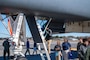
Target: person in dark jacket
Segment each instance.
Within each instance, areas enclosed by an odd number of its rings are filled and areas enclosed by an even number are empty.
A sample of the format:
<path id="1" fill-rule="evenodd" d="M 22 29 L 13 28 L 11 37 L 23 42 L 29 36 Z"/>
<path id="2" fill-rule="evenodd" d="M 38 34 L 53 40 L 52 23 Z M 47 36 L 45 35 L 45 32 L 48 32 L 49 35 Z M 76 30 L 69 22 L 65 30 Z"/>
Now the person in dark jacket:
<path id="1" fill-rule="evenodd" d="M 83 39 L 83 44 L 81 45 L 79 50 L 78 53 L 80 56 L 80 60 L 85 60 L 85 56 L 88 46 L 88 41 L 85 37 L 85 39 Z"/>
<path id="2" fill-rule="evenodd" d="M 71 45 L 65 37 L 63 44 L 62 42 L 62 46 L 63 52 L 62 51 L 63 55 L 63 59 L 65 60 L 68 60 L 68 53 L 69 53 L 71 49 Z"/>
<path id="3" fill-rule="evenodd" d="M 10 49 L 9 51 L 10 45 L 8 41 L 10 39 L 6 39 L 3 43 L 4 50 L 3 57 L 4 55 L 4 60 L 6 60 L 6 52 L 8 55 L 8 60 L 10 57 Z"/>
<path id="4" fill-rule="evenodd" d="M 81 38 L 80 38 L 78 43 L 77 46 L 77 51 L 78 53 L 80 49 L 80 47 L 83 43 L 83 39 Z M 78 55 L 79 60 L 80 60 L 80 57 L 79 52 Z"/>
<path id="5" fill-rule="evenodd" d="M 27 39 L 26 45 L 27 51 L 26 49 L 25 55 L 25 57 L 27 52 L 28 52 L 30 56 L 30 54 L 29 47 L 30 49 L 29 39 Z"/>
<path id="6" fill-rule="evenodd" d="M 89 47 L 86 52 L 85 56 L 85 60 L 90 60 L 90 47 Z"/>
<path id="7" fill-rule="evenodd" d="M 85 60 L 90 60 L 90 36 L 88 39 L 89 45 L 86 52 L 85 56 Z"/>
<path id="8" fill-rule="evenodd" d="M 77 50 L 79 50 L 81 45 L 83 44 L 83 40 L 84 39 L 80 38 L 78 43 L 77 46 Z"/>

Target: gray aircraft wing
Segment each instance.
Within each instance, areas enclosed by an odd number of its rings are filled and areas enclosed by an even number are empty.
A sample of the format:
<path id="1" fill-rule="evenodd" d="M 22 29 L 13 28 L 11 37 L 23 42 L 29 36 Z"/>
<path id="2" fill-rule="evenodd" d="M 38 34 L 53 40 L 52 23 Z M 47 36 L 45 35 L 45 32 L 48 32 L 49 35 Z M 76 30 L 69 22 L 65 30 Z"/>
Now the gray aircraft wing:
<path id="1" fill-rule="evenodd" d="M 45 16 L 55 18 L 59 18 L 55 20 L 58 20 L 62 21 L 65 20 L 71 20 L 69 21 L 76 20 L 88 20 L 90 17 L 90 10 L 89 12 L 90 8 L 90 0 L 37 0 L 39 1 L 33 0 L 0 0 L 0 12 L 3 13 L 11 13 L 15 14 L 19 12 L 22 12 L 26 14 L 30 14 L 34 15 Z"/>

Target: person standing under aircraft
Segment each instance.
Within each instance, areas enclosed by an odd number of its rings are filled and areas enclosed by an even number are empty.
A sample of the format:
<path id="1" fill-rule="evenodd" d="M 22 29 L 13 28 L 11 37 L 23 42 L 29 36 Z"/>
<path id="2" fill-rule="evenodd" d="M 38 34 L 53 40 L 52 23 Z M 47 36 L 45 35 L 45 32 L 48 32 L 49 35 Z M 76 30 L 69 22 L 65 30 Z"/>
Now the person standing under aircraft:
<path id="1" fill-rule="evenodd" d="M 27 39 L 26 45 L 27 51 L 26 49 L 25 55 L 25 57 L 27 52 L 28 52 L 30 56 L 30 54 L 29 47 L 30 49 L 29 39 Z"/>
<path id="2" fill-rule="evenodd" d="M 86 52 L 85 56 L 85 60 L 90 60 L 90 36 L 88 39 L 89 45 Z"/>
<path id="3" fill-rule="evenodd" d="M 83 43 L 80 47 L 79 52 L 78 52 L 80 56 L 80 60 L 85 60 L 85 54 L 87 50 L 88 46 L 88 41 L 85 37 L 85 39 L 83 39 Z"/>
<path id="4" fill-rule="evenodd" d="M 80 47 L 83 43 L 83 39 L 81 38 L 80 38 L 78 43 L 77 46 L 77 51 L 78 53 L 80 48 Z M 80 60 L 80 57 L 79 52 L 78 54 L 79 60 Z"/>
<path id="5" fill-rule="evenodd" d="M 54 51 L 55 49 L 55 54 L 56 60 L 61 60 L 61 56 L 62 56 L 61 50 L 60 41 L 58 39 L 57 44 L 56 46 L 55 44 Z"/>
<path id="6" fill-rule="evenodd" d="M 34 43 L 34 46 L 33 51 L 34 49 L 33 54 L 36 52 L 37 55 L 37 43 Z"/>
<path id="7" fill-rule="evenodd" d="M 63 53 L 62 51 L 63 55 L 63 58 L 64 60 L 68 60 L 68 53 L 69 53 L 71 49 L 71 45 L 66 38 L 65 40 L 64 38 L 64 42 L 62 44 Z"/>
<path id="8" fill-rule="evenodd" d="M 52 41 L 51 39 L 52 35 L 52 30 L 48 28 L 47 27 L 44 35 L 45 37 L 46 42 L 47 40 L 47 44 L 48 48 L 47 46 L 48 50 L 49 55 L 51 51 L 51 50 L 50 46 Z"/>
<path id="9" fill-rule="evenodd" d="M 85 60 L 90 60 L 90 47 L 89 47 L 86 52 L 85 56 Z"/>
<path id="10" fill-rule="evenodd" d="M 6 39 L 3 43 L 4 51 L 4 55 L 3 53 L 4 59 L 5 60 L 6 60 L 6 52 L 8 55 L 8 60 L 10 57 L 10 50 L 9 52 L 10 45 L 8 41 L 10 39 Z"/>

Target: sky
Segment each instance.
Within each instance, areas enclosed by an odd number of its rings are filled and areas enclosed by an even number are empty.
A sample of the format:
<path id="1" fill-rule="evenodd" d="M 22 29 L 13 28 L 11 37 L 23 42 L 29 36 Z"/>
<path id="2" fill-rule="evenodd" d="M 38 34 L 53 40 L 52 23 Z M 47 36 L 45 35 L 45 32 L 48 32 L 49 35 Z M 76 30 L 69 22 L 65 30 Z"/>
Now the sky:
<path id="1" fill-rule="evenodd" d="M 0 37 L 10 37 L 9 33 L 4 26 L 0 20 Z M 28 37 L 32 37 L 31 33 L 27 24 L 27 21 L 26 24 L 26 36 Z M 4 21 L 7 25 L 8 21 L 6 18 Z M 1 16 L 4 18 L 7 16 L 3 15 Z"/>
<path id="2" fill-rule="evenodd" d="M 69 33 L 57 34 L 52 35 L 55 36 L 76 36 L 74 37 L 81 36 L 90 36 L 90 33 L 83 33 L 85 34 L 80 33 L 76 33 L 72 32 L 74 33 Z M 0 37 L 10 37 L 9 33 L 4 26 L 0 20 Z M 26 23 L 26 37 L 32 37 L 31 33 L 27 24 L 27 21 Z M 41 26 L 44 25 L 40 23 L 43 21 L 39 20 L 36 22 L 41 24 Z M 7 25 L 8 20 L 6 19 L 4 21 Z M 4 18 L 7 16 L 3 15 L 1 16 Z M 45 20 L 44 24 L 46 22 Z"/>
<path id="3" fill-rule="evenodd" d="M 10 37 L 9 33 L 0 20 L 0 37 Z M 25 20 L 26 24 L 26 37 L 32 37 L 31 33 L 28 26 L 27 22 Z M 38 23 L 42 26 L 46 21 L 45 20 L 42 24 L 41 22 L 43 21 L 40 20 L 35 21 Z M 4 19 L 4 21 L 7 25 L 8 23 L 8 18 Z M 5 16 L 7 15 L 2 15 L 3 18 L 7 17 Z"/>

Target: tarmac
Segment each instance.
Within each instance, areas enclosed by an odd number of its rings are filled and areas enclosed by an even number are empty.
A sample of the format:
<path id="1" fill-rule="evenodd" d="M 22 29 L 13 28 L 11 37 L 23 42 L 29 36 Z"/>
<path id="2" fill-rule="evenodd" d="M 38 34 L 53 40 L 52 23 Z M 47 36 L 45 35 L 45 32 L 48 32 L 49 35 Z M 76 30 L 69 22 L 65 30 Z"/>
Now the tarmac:
<path id="1" fill-rule="evenodd" d="M 40 53 L 40 51 L 36 52 L 38 53 L 33 55 L 33 42 L 34 41 L 30 40 L 30 55 L 27 54 L 26 56 L 27 60 L 41 60 Z M 56 40 L 52 41 L 51 48 L 51 55 L 50 53 L 51 60 L 55 60 L 55 58 L 54 49 L 53 51 L 55 44 L 56 46 L 56 41 L 54 41 Z M 2 44 L 4 40 L 0 40 L 0 60 L 3 60 L 3 48 Z M 76 48 L 77 44 L 77 41 L 70 41 L 72 48 Z M 45 50 L 44 52 L 43 47 L 42 43 L 40 44 L 42 49 L 41 51 L 44 55 L 45 54 Z M 10 46 L 10 56 L 13 56 L 12 46 L 11 48 Z M 25 54 L 26 48 L 27 47 L 23 46 L 23 50 L 22 53 Z M 77 59 L 69 59 L 72 60 L 79 60 Z M 61 41 L 61 45 L 62 43 L 64 41 Z M 45 56 L 45 60 L 48 60 L 46 58 Z"/>

